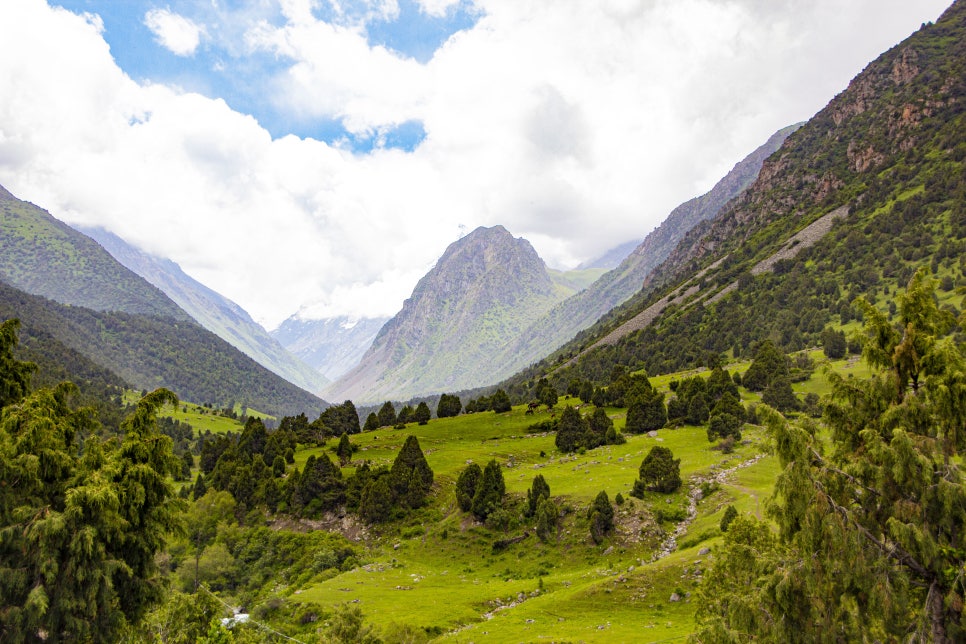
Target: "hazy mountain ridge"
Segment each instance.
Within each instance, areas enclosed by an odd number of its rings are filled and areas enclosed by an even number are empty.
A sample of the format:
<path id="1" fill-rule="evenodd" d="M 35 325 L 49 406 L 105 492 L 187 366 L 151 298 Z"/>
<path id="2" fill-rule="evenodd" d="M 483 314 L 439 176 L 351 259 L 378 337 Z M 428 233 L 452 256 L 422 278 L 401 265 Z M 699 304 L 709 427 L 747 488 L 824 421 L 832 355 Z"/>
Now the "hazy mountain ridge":
<path id="1" fill-rule="evenodd" d="M 544 264 L 527 240 L 515 238 L 501 226 L 479 228 L 448 247 L 434 268 L 421 279 L 398 315 L 385 324 L 361 363 L 325 391 L 329 398 L 354 398 L 366 402 L 390 398 L 406 398 L 425 393 L 463 389 L 497 379 L 505 367 L 496 358 L 508 339 L 514 337 L 554 304 L 574 292 L 552 281 Z"/>
<path id="2" fill-rule="evenodd" d="M 543 358 L 576 336 L 579 332 L 595 323 L 600 317 L 632 296 L 641 289 L 646 277 L 670 255 L 675 246 L 693 228 L 701 222 L 711 219 L 731 200 L 748 188 L 757 176 L 764 162 L 801 123 L 781 129 L 774 134 L 762 145 L 742 160 L 707 193 L 686 202 L 675 208 L 661 224 L 655 229 L 614 269 L 605 274 L 587 288 L 555 306 L 522 334 L 504 348 L 501 358 L 506 367 L 503 375 L 507 375 Z"/>
<path id="3" fill-rule="evenodd" d="M 98 242 L 119 262 L 161 290 L 200 324 L 270 370 L 301 388 L 311 392 L 319 392 L 329 381 L 320 373 L 291 354 L 276 340 L 249 316 L 242 307 L 189 276 L 173 261 L 156 257 L 135 248 L 116 235 L 100 228 L 79 228 L 81 232 Z"/>
<path id="4" fill-rule="evenodd" d="M 94 241 L 58 220 L 41 208 L 16 198 L 0 185 L 0 279 L 22 290 L 66 304 L 83 306 L 100 311 L 121 311 L 134 314 L 155 315 L 185 322 L 193 319 L 160 290 L 120 265 L 108 252 Z"/>
<path id="5" fill-rule="evenodd" d="M 966 3 L 957 2 L 933 25 L 927 25 L 876 59 L 764 163 L 756 181 L 713 220 L 696 225 L 645 282 L 644 289 L 542 363 L 506 381 L 505 387 L 517 388 L 537 376 L 601 378 L 616 364 L 662 373 L 703 364 L 709 354 L 744 353 L 758 340 L 769 338 L 787 352 L 817 344 L 824 325 L 843 323 L 852 317 L 851 301 L 859 294 L 874 298 L 877 290 L 902 288 L 917 266 L 927 265 L 951 284 L 963 284 L 966 217 Z M 794 243 L 795 235 L 832 213 L 839 214 L 828 233 L 809 241 L 815 244 L 758 272 L 755 267 Z M 640 317 L 648 308 L 673 299 L 673 304 L 642 325 Z M 624 326 L 628 327 L 606 343 L 599 341 Z"/>
<path id="6" fill-rule="evenodd" d="M 341 316 L 316 320 L 302 319 L 296 315 L 287 319 L 276 329 L 269 333 L 290 352 L 330 380 L 335 380 L 357 365 L 371 345 L 382 327 L 390 319 L 386 317 L 353 319 L 347 316 Z"/>

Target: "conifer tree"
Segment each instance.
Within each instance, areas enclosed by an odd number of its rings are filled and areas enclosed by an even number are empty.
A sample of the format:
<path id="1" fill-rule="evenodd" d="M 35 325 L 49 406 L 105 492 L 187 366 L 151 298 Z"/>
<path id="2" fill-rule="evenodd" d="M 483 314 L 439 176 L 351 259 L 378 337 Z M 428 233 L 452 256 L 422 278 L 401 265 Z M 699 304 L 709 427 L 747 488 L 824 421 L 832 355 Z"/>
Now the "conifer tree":
<path id="1" fill-rule="evenodd" d="M 431 418 L 431 413 L 427 403 L 424 401 L 418 404 L 414 413 L 414 421 L 421 425 L 426 425 Z"/>
<path id="2" fill-rule="evenodd" d="M 761 409 L 782 467 L 769 512 L 779 529 L 775 539 L 767 526 L 740 516 L 732 522 L 725 537 L 726 547 L 705 582 L 712 581 L 714 592 L 702 593 L 697 640 L 754 637 L 761 640 L 919 641 L 954 642 L 966 639 L 966 582 L 966 478 L 957 459 L 964 448 L 963 429 L 966 418 L 966 348 L 949 334 L 954 322 L 950 314 L 938 308 L 934 295 L 935 283 L 921 270 L 914 275 L 905 293 L 898 297 L 896 325 L 867 301 L 857 301 L 864 317 L 863 357 L 876 371 L 867 381 L 827 374 L 832 390 L 823 415 L 832 435 L 827 447 L 809 422 L 791 423 L 772 410 Z"/>
<path id="3" fill-rule="evenodd" d="M 483 471 L 477 463 L 470 463 L 459 475 L 456 482 L 456 498 L 460 509 L 466 512 L 471 510 L 474 498 L 480 481 L 482 477 Z"/>
<path id="4" fill-rule="evenodd" d="M 481 522 L 491 513 L 501 508 L 505 494 L 505 483 L 501 467 L 496 460 L 490 460 L 485 467 L 472 502 L 472 512 Z"/>
<path id="5" fill-rule="evenodd" d="M 539 474 L 535 476 L 531 485 L 527 492 L 527 505 L 524 512 L 525 516 L 530 517 L 535 516 L 539 504 L 542 499 L 550 498 L 550 489 L 543 476 Z"/>
<path id="6" fill-rule="evenodd" d="M 389 472 L 389 485 L 395 499 L 408 508 L 416 508 L 422 505 L 431 488 L 434 478 L 433 472 L 429 466 L 415 436 L 409 435 L 394 460 Z"/>

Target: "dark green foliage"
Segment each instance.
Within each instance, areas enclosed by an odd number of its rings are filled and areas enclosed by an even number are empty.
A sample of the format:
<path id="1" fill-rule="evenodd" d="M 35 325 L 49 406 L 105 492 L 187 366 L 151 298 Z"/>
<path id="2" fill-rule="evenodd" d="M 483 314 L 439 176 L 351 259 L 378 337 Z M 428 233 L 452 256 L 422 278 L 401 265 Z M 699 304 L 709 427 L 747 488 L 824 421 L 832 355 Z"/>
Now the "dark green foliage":
<path id="1" fill-rule="evenodd" d="M 37 368 L 34 364 L 16 359 L 13 352 L 18 340 L 17 334 L 20 324 L 19 319 L 9 319 L 0 323 L 0 409 L 18 402 L 28 393 L 31 373 Z"/>
<path id="2" fill-rule="evenodd" d="M 310 455 L 298 479 L 297 487 L 293 499 L 293 504 L 298 508 L 301 515 L 307 517 L 317 517 L 325 512 L 334 510 L 345 501 L 345 494 L 346 486 L 340 469 L 329 458 L 324 452 L 317 455 Z"/>
<path id="3" fill-rule="evenodd" d="M 377 414 L 378 424 L 379 427 L 391 427 L 397 423 L 395 409 L 390 401 L 386 401 L 379 410 Z"/>
<path id="4" fill-rule="evenodd" d="M 590 534 L 595 543 L 600 544 L 608 534 L 612 532 L 614 528 L 614 510 L 612 505 L 606 492 L 602 490 L 595 498 L 588 510 L 587 514 L 590 524 Z"/>
<path id="5" fill-rule="evenodd" d="M 405 405 L 399 412 L 396 419 L 396 423 L 404 425 L 414 421 L 414 409 L 409 405 Z"/>
<path id="6" fill-rule="evenodd" d="M 204 495 L 207 491 L 207 486 L 203 475 L 200 471 L 196 477 L 195 481 L 192 488 L 192 499 L 196 500 Z"/>
<path id="7" fill-rule="evenodd" d="M 361 432 L 360 422 L 357 410 L 352 400 L 346 400 L 340 405 L 332 405 L 323 411 L 313 424 L 320 427 L 324 432 L 324 436 L 339 436 L 345 433 L 354 434 Z"/>
<path id="8" fill-rule="evenodd" d="M 338 457 L 341 465 L 344 466 L 350 462 L 353 451 L 353 447 L 348 437 L 348 434 L 343 434 L 340 439 L 339 443 L 336 450 L 336 454 Z"/>
<path id="9" fill-rule="evenodd" d="M 274 477 L 278 478 L 284 476 L 286 469 L 286 463 L 284 458 L 282 455 L 278 455 L 273 459 L 272 468 L 272 472 Z"/>
<path id="10" fill-rule="evenodd" d="M 364 431 L 374 431 L 380 427 L 378 415 L 374 412 L 370 412 L 367 417 L 366 421 L 363 428 Z"/>
<path id="11" fill-rule="evenodd" d="M 721 532 L 727 532 L 729 527 L 732 522 L 738 515 L 736 508 L 732 505 L 727 506 L 727 507 L 719 525 Z"/>
<path id="12" fill-rule="evenodd" d="M 680 476 L 680 459 L 674 459 L 672 451 L 668 447 L 658 446 L 653 446 L 645 457 L 639 469 L 639 479 L 635 481 L 633 495 L 642 498 L 644 490 L 665 493 L 671 493 L 678 489 L 682 483 Z"/>
<path id="13" fill-rule="evenodd" d="M 725 537 L 725 546 L 705 580 L 698 614 L 700 639 L 753 638 L 764 641 L 820 641 L 833 635 L 843 641 L 858 641 L 875 632 L 879 641 L 961 642 L 966 635 L 961 573 L 966 562 L 966 480 L 958 460 L 966 444 L 962 434 L 966 415 L 966 349 L 951 334 L 952 316 L 938 308 L 934 296 L 935 283 L 922 270 L 912 276 L 906 292 L 897 296 L 896 319 L 863 302 L 863 356 L 874 370 L 867 381 L 829 374 L 832 391 L 826 402 L 824 417 L 832 438 L 822 442 L 810 421 L 793 424 L 766 408 L 762 411 L 782 467 L 768 512 L 779 528 L 776 538 L 767 525 L 741 516 L 733 520 Z M 966 34 L 966 9 L 964 5 L 961 30 Z"/>
<path id="14" fill-rule="evenodd" d="M 392 516 L 393 502 L 393 494 L 389 485 L 388 476 L 382 476 L 367 482 L 362 492 L 359 507 L 359 514 L 367 521 L 371 523 L 381 523 L 389 520 Z"/>
<path id="15" fill-rule="evenodd" d="M 588 427 L 593 439 L 596 444 L 613 444 L 616 439 L 616 433 L 612 419 L 609 417 L 604 408 L 597 407 L 588 418 Z"/>
<path id="16" fill-rule="evenodd" d="M 462 511 L 467 512 L 472 509 L 473 500 L 483 473 L 482 467 L 475 463 L 471 463 L 461 472 L 456 482 L 456 497 L 458 505 Z"/>
<path id="17" fill-rule="evenodd" d="M 535 531 L 539 539 L 543 542 L 547 542 L 556 538 L 559 516 L 559 510 L 553 500 L 548 497 L 541 497 L 535 512 L 536 524 Z"/>
<path id="18" fill-rule="evenodd" d="M 831 359 L 841 359 L 847 354 L 847 340 L 844 332 L 840 331 L 836 331 L 826 326 L 821 335 L 821 342 L 825 356 Z"/>
<path id="19" fill-rule="evenodd" d="M 431 413 L 429 407 L 425 401 L 418 403 L 414 413 L 414 421 L 421 425 L 426 425 L 431 417 Z"/>
<path id="20" fill-rule="evenodd" d="M 502 508 L 503 500 L 505 493 L 505 484 L 502 469 L 496 460 L 490 460 L 484 468 L 472 502 L 471 510 L 478 520 L 484 521 L 490 513 Z"/>
<path id="21" fill-rule="evenodd" d="M 711 417 L 707 432 L 708 440 L 712 442 L 717 439 L 731 438 L 735 441 L 741 441 L 741 433 L 742 421 L 737 417 L 729 413 L 717 413 Z"/>
<path id="22" fill-rule="evenodd" d="M 548 499 L 550 496 L 550 489 L 543 476 L 539 474 L 535 476 L 531 485 L 527 492 L 527 505 L 524 511 L 525 517 L 531 517 L 535 516 L 538 506 L 542 499 Z"/>
<path id="23" fill-rule="evenodd" d="M 555 387 L 545 379 L 542 379 L 538 384 L 536 393 L 538 401 L 549 408 L 555 406 L 558 401 L 558 394 Z"/>
<path id="24" fill-rule="evenodd" d="M 177 397 L 163 389 L 146 395 L 123 424 L 124 435 L 120 443 L 102 442 L 92 433 L 97 429 L 86 411 L 74 411 L 67 402 L 73 388 L 67 383 L 55 389 L 43 389 L 0 411 L 0 479 L 10 483 L 0 486 L 0 573 L 3 607 L 0 611 L 0 639 L 6 642 L 36 641 L 41 630 L 50 640 L 118 641 L 126 623 L 136 624 L 163 593 L 154 556 L 165 547 L 167 535 L 179 527 L 178 517 L 185 503 L 176 497 L 168 477 L 180 471 L 180 461 L 171 452 L 171 439 L 156 432 L 156 414 L 164 404 L 177 404 Z M 79 454 L 80 439 L 84 440 L 84 455 Z M 0 380 L 11 378 L 9 373 L 0 372 Z"/>
<path id="25" fill-rule="evenodd" d="M 768 385 L 762 394 L 762 401 L 768 405 L 783 412 L 797 411 L 801 407 L 801 403 L 791 389 L 791 385 L 787 377 L 779 376 L 770 381 Z"/>
<path id="26" fill-rule="evenodd" d="M 434 475 L 428 464 L 415 436 L 409 435 L 390 467 L 389 484 L 395 501 L 406 508 L 414 509 L 422 506 L 432 486 Z"/>
<path id="27" fill-rule="evenodd" d="M 637 434 L 659 429 L 664 427 L 668 418 L 667 410 L 664 403 L 664 393 L 651 390 L 647 395 L 637 398 L 628 409 L 626 418 L 625 431 L 630 434 Z"/>
<path id="28" fill-rule="evenodd" d="M 589 424 L 576 409 L 568 405 L 562 412 L 558 422 L 555 444 L 559 451 L 566 453 L 575 451 L 581 447 L 587 447 L 586 442 L 589 432 Z"/>
<path id="29" fill-rule="evenodd" d="M 702 424 L 708 420 L 710 412 L 707 400 L 704 394 L 699 392 L 695 395 L 689 401 L 685 418 L 688 423 L 694 425 L 698 425 Z"/>
<path id="30" fill-rule="evenodd" d="M 743 386 L 751 391 L 764 391 L 772 381 L 780 377 L 789 378 L 789 362 L 787 356 L 780 352 L 770 340 L 764 340 L 759 346 L 755 353 L 754 359 L 742 379 Z"/>
<path id="31" fill-rule="evenodd" d="M 438 418 L 456 417 L 462 411 L 462 404 L 458 396 L 451 394 L 442 394 L 438 403 L 436 414 Z"/>
<path id="32" fill-rule="evenodd" d="M 32 337 L 54 339 L 102 368 L 98 373 L 88 371 L 94 378 L 103 379 L 106 369 L 139 389 L 152 389 L 161 384 L 188 400 L 229 401 L 243 391 L 250 407 L 279 416 L 306 410 L 315 411 L 325 402 L 275 375 L 212 333 L 192 323 L 174 324 L 172 320 L 117 312 L 99 312 L 76 306 L 67 306 L 19 291 L 0 281 L 0 319 L 15 317 L 20 319 L 26 334 Z"/>
<path id="33" fill-rule="evenodd" d="M 512 408 L 510 399 L 507 393 L 502 389 L 498 389 L 490 398 L 490 406 L 493 411 L 497 413 L 503 413 L 511 411 Z"/>

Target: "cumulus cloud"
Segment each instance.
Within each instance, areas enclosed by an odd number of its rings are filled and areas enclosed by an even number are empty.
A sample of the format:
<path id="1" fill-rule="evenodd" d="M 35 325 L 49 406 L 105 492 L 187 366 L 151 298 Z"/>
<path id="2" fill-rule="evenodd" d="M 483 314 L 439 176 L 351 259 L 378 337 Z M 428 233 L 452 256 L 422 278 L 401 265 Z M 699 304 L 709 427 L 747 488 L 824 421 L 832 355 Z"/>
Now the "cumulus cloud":
<path id="1" fill-rule="evenodd" d="M 195 53 L 205 32 L 204 28 L 196 24 L 192 21 L 167 9 L 152 9 L 145 14 L 144 23 L 155 36 L 159 44 L 178 56 L 190 56 Z"/>
<path id="2" fill-rule="evenodd" d="M 138 246 L 178 262 L 190 274 L 243 306 L 269 328 L 298 310 L 316 315 L 392 315 L 459 231 L 496 223 L 529 240 L 550 265 L 566 267 L 648 232 L 677 204 L 704 191 L 775 130 L 815 113 L 870 60 L 942 10 L 947 0 L 816 0 L 807 4 L 793 0 L 603 0 L 595 2 L 476 0 L 482 16 L 473 28 L 454 33 L 425 65 L 368 42 L 364 22 L 321 20 L 313 0 L 284 0 L 273 18 L 262 3 L 248 14 L 223 15 L 230 28 L 156 9 L 156 34 L 175 54 L 196 52 L 201 39 L 235 57 L 269 54 L 280 63 L 258 83 L 266 98 L 295 119 L 340 119 L 352 133 L 379 132 L 408 120 L 422 123 L 427 136 L 412 153 L 386 148 L 356 155 L 336 144 L 289 136 L 273 139 L 253 117 L 232 110 L 224 101 L 132 79 L 116 65 L 97 20 L 50 7 L 41 0 L 20 0 L 0 6 L 0 184 L 69 221 L 106 227 Z M 352 15 L 393 15 L 397 3 L 374 0 Z M 422 11 L 439 14 L 454 3 L 445 0 L 419 0 Z M 219 42 L 228 33 L 245 39 Z"/>

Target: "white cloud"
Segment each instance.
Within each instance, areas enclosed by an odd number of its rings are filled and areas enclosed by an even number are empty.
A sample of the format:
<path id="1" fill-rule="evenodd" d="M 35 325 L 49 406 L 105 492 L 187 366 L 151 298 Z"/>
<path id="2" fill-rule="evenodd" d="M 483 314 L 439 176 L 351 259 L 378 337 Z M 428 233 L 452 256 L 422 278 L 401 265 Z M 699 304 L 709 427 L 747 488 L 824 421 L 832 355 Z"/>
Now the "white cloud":
<path id="1" fill-rule="evenodd" d="M 431 16 L 440 17 L 445 16 L 447 12 L 450 8 L 459 4 L 460 0 L 416 0 L 419 6 L 421 11 Z"/>
<path id="2" fill-rule="evenodd" d="M 195 53 L 205 32 L 204 28 L 190 20 L 167 9 L 152 9 L 145 14 L 144 23 L 155 36 L 159 44 L 178 56 L 190 56 Z"/>
<path id="3" fill-rule="evenodd" d="M 391 315 L 462 228 L 499 224 L 528 239 L 552 266 L 570 266 L 629 239 L 640 238 L 677 204 L 703 191 L 777 129 L 815 112 L 873 57 L 940 12 L 945 1 L 837 0 L 762 2 L 755 0 L 615 0 L 592 2 L 478 0 L 483 16 L 473 29 L 457 33 L 424 65 L 367 43 L 360 25 L 328 25 L 315 18 L 313 0 L 285 0 L 282 20 L 267 20 L 261 4 L 243 46 L 231 42 L 231 56 L 268 51 L 285 63 L 281 74 L 266 81 L 266 97 L 297 118 L 343 118 L 350 130 L 363 133 L 414 119 L 422 121 L 428 136 L 412 154 L 390 149 L 359 156 L 323 143 L 289 136 L 274 140 L 253 118 L 233 111 L 223 101 L 132 80 L 116 66 L 97 22 L 34 0 L 0 2 L 0 184 L 72 222 L 104 225 L 134 244 L 179 262 L 188 273 L 240 303 L 269 328 L 300 309 L 314 314 Z M 393 3 L 371 2 L 371 12 L 393 11 Z M 424 1 L 425 12 L 445 3 Z"/>

